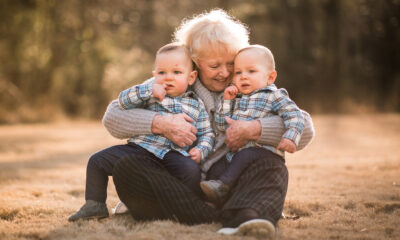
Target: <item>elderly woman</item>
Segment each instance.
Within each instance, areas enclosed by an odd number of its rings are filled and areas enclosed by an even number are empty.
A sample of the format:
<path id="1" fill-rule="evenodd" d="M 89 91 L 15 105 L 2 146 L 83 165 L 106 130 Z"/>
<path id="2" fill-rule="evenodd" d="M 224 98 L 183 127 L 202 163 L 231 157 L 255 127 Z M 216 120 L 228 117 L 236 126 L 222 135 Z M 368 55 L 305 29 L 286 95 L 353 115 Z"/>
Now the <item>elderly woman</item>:
<path id="1" fill-rule="evenodd" d="M 120 154 L 121 158 L 114 168 L 112 174 L 119 197 L 127 206 L 134 218 L 140 220 L 163 219 L 173 219 L 181 223 L 190 224 L 218 221 L 222 222 L 223 227 L 219 232 L 225 234 L 261 234 L 271 238 L 275 233 L 275 227 L 282 213 L 288 182 L 288 172 L 283 158 L 272 153 L 260 156 L 244 171 L 231 191 L 228 199 L 221 209 L 216 209 L 195 194 L 177 179 L 172 176 L 157 162 L 138 154 Z M 206 179 L 217 179 L 224 171 L 228 164 L 225 156 L 229 149 L 236 150 L 251 140 L 277 147 L 285 130 L 282 119 L 276 116 L 250 121 L 232 121 L 226 132 L 219 132 L 215 126 L 214 113 L 222 93 L 231 82 L 235 54 L 242 48 L 248 45 L 248 32 L 245 26 L 231 17 L 221 10 L 215 10 L 195 17 L 182 23 L 175 33 L 175 38 L 189 47 L 193 60 L 197 66 L 199 75 L 192 89 L 203 101 L 217 137 L 213 152 L 208 157 L 203 169 L 206 174 Z M 121 139 L 143 134 L 161 134 L 180 146 L 190 145 L 196 140 L 195 131 L 188 117 L 181 114 L 170 116 L 162 116 L 150 111 L 141 109 L 121 110 L 116 100 L 109 105 L 102 122 L 113 136 Z M 304 148 L 311 140 L 314 134 L 312 121 L 309 115 L 304 112 L 306 120 L 305 127 L 298 149 Z"/>

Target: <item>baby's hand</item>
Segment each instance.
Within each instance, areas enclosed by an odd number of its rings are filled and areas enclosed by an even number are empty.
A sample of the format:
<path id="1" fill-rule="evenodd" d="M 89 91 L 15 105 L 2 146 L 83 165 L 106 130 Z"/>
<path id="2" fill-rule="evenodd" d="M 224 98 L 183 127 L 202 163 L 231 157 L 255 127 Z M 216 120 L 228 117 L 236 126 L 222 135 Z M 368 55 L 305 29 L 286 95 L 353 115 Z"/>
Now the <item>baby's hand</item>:
<path id="1" fill-rule="evenodd" d="M 192 160 L 193 160 L 197 163 L 199 164 L 201 159 L 201 154 L 200 150 L 196 148 L 192 148 L 191 150 L 190 148 L 189 154 Z"/>
<path id="2" fill-rule="evenodd" d="M 279 144 L 277 148 L 279 150 L 285 151 L 290 153 L 294 153 L 296 150 L 296 144 L 291 140 L 287 138 L 282 138 L 282 139 Z"/>
<path id="3" fill-rule="evenodd" d="M 165 97 L 166 93 L 165 87 L 163 85 L 156 83 L 155 82 L 152 86 L 153 96 L 161 102 Z"/>
<path id="4" fill-rule="evenodd" d="M 230 86 L 226 88 L 224 92 L 223 99 L 226 100 L 231 100 L 235 98 L 238 92 L 238 90 L 236 86 Z"/>

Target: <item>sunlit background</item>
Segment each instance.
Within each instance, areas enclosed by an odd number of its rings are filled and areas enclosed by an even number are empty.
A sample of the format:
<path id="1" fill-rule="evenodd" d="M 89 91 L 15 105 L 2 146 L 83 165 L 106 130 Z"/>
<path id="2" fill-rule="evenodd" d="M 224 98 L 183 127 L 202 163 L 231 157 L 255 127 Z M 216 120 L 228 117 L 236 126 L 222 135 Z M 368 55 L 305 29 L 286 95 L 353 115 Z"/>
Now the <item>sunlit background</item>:
<path id="1" fill-rule="evenodd" d="M 120 91 L 150 77 L 155 53 L 159 47 L 171 41 L 171 35 L 182 19 L 216 8 L 224 9 L 248 26 L 251 33 L 251 43 L 266 45 L 275 55 L 278 73 L 277 86 L 287 88 L 290 95 L 300 107 L 312 113 L 400 112 L 400 0 L 254 0 L 249 1 L 235 0 L 205 0 L 199 1 L 179 0 L 70 0 L 66 1 L 46 0 L 0 0 L 0 123 L 38 122 L 69 118 L 100 119 L 109 101 L 115 98 Z"/>

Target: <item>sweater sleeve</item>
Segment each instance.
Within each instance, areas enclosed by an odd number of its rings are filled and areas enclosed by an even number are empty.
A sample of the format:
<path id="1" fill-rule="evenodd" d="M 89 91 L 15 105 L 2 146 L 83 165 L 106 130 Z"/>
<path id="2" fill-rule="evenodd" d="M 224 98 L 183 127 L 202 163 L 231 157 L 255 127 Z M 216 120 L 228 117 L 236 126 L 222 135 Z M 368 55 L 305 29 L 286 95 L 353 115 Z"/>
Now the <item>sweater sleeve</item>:
<path id="1" fill-rule="evenodd" d="M 259 119 L 262 127 L 260 138 L 256 141 L 262 144 L 266 144 L 277 147 L 281 140 L 283 135 L 286 131 L 283 120 L 280 116 L 272 116 L 268 117 Z M 298 145 L 297 150 L 301 150 L 311 142 L 315 134 L 315 132 L 313 124 L 312 119 L 308 113 L 302 110 L 302 113 L 304 117 L 304 129 L 302 134 Z"/>
<path id="2" fill-rule="evenodd" d="M 152 126 L 152 122 L 154 117 L 157 113 L 153 111 L 142 109 L 136 109 L 124 110 L 119 107 L 118 99 L 112 101 L 108 106 L 106 111 L 103 117 L 102 122 L 105 127 L 112 136 L 119 139 L 124 139 L 129 138 L 134 136 L 152 134 L 151 130 Z"/>

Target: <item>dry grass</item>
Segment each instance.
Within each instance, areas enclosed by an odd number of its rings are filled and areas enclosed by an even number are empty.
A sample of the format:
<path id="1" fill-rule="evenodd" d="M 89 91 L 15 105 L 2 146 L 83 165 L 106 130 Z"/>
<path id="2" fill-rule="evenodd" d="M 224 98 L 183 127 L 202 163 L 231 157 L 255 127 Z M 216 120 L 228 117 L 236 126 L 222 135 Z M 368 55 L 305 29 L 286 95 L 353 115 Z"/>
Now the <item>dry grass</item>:
<path id="1" fill-rule="evenodd" d="M 301 217 L 296 220 L 281 220 L 279 226 L 279 239 L 400 239 L 400 115 L 389 114 L 387 115 L 337 116 L 314 116 L 317 135 L 313 144 L 306 149 L 288 157 L 287 162 L 290 174 L 289 190 L 285 207 L 285 214 Z M 200 225 L 191 227 L 167 221 L 161 221 L 140 223 L 134 221 L 128 216 L 113 217 L 100 221 L 70 223 L 65 219 L 84 203 L 85 168 L 88 157 L 94 152 L 108 146 L 124 142 L 111 138 L 99 123 L 70 122 L 46 125 L 30 125 L 0 126 L 0 239 L 169 239 L 243 239 L 245 238 L 219 236 L 214 232 L 221 226 L 217 224 Z M 108 206 L 113 206 L 118 200 L 111 180 L 109 188 Z"/>

